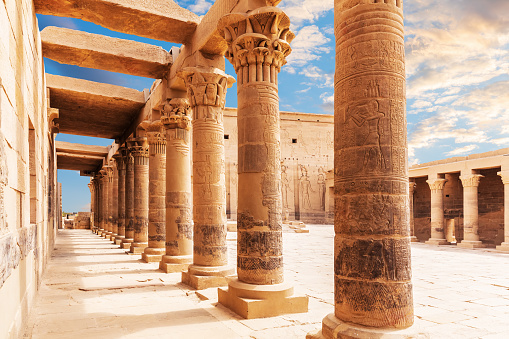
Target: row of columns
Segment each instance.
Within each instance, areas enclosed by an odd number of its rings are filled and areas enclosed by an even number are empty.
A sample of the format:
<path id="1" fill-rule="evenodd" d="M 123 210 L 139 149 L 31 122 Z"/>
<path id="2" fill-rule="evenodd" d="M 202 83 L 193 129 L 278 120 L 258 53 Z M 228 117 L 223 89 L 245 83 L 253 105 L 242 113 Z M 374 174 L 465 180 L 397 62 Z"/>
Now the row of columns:
<path id="1" fill-rule="evenodd" d="M 460 178 L 463 188 L 463 224 L 464 233 L 463 240 L 456 246 L 466 248 L 480 248 L 484 246 L 479 237 L 478 189 L 480 180 L 483 176 L 474 172 L 473 174 L 461 175 Z M 445 231 L 444 202 L 444 189 L 447 179 L 443 178 L 431 178 L 426 181 L 430 187 L 431 193 L 431 237 L 425 243 L 436 245 L 444 245 L 450 243 L 446 240 Z M 504 185 L 504 242 L 496 248 L 503 251 L 509 251 L 509 171 L 502 171 L 497 173 L 501 178 Z M 410 223 L 411 227 L 412 241 L 418 241 L 414 234 L 413 195 L 416 183 L 411 181 L 409 184 L 410 208 Z"/>

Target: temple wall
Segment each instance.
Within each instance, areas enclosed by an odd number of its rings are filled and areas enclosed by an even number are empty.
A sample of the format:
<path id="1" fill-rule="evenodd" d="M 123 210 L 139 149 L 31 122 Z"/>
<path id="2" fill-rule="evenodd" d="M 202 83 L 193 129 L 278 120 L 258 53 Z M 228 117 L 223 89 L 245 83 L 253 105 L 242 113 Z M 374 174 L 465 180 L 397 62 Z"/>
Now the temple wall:
<path id="1" fill-rule="evenodd" d="M 20 336 L 44 270 L 45 265 L 51 253 L 54 242 L 57 211 L 55 158 L 52 143 L 53 138 L 48 132 L 47 109 L 43 64 L 40 37 L 32 1 L 28 0 L 4 0 L 0 5 L 0 302 L 0 338 L 15 338 Z"/>
<path id="2" fill-rule="evenodd" d="M 333 115 L 281 112 L 281 152 L 282 174 L 283 216 L 290 220 L 300 220 L 306 223 L 313 223 L 318 224 L 331 223 L 332 219 L 330 205 L 334 203 L 328 199 L 327 172 L 333 168 Z M 238 137 L 236 115 L 236 109 L 226 108 L 224 116 L 225 135 L 227 210 L 228 219 L 236 220 L 237 185 L 238 181 L 237 172 L 237 141 Z"/>
<path id="3" fill-rule="evenodd" d="M 480 173 L 485 177 L 481 178 L 478 190 L 479 216 L 479 236 L 481 241 L 488 245 L 500 245 L 504 239 L 504 187 L 501 179 L 496 172 L 500 170 L 496 168 L 494 169 L 481 170 Z"/>

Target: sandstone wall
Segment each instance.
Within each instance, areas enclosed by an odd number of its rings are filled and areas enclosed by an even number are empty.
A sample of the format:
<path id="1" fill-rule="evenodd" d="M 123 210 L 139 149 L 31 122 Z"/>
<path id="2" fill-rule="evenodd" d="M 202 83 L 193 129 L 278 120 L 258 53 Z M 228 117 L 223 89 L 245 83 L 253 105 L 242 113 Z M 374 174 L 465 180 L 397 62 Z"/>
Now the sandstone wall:
<path id="1" fill-rule="evenodd" d="M 44 267 L 53 247 L 55 232 L 56 209 L 55 188 L 56 176 L 54 151 L 52 145 L 52 136 L 48 134 L 48 128 L 45 85 L 39 32 L 32 1 L 28 0 L 5 0 L 0 3 L 0 302 L 0 338 L 17 337 L 22 334 L 28 311 L 42 276 Z"/>
<path id="2" fill-rule="evenodd" d="M 306 223 L 332 223 L 331 204 L 328 198 L 327 172 L 333 168 L 333 115 L 281 112 L 281 150 L 282 174 L 283 216 L 290 220 L 300 220 Z M 238 137 L 236 115 L 236 109 L 226 108 L 224 117 L 226 165 L 227 214 L 229 219 L 236 220 L 237 185 L 238 181 L 237 174 L 237 141 Z"/>
<path id="3" fill-rule="evenodd" d="M 478 189 L 479 219 L 479 235 L 482 242 L 490 246 L 499 245 L 503 242 L 504 236 L 504 188 L 501 178 L 497 173 L 501 169 L 493 169 L 481 170 L 480 173 L 484 176 L 480 181 Z"/>

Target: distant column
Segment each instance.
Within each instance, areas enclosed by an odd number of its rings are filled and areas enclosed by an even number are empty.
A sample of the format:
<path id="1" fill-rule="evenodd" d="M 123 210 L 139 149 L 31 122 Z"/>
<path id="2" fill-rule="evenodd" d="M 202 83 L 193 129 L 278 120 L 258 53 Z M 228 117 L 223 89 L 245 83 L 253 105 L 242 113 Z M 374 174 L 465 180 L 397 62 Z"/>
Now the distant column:
<path id="1" fill-rule="evenodd" d="M 99 236 L 103 237 L 107 232 L 108 216 L 108 183 L 109 179 L 108 178 L 107 169 L 103 167 L 100 171 L 100 180 L 101 202 L 101 212 L 100 229 Z"/>
<path id="2" fill-rule="evenodd" d="M 95 205 L 95 183 L 93 178 L 90 183 L 88 185 L 90 191 L 91 197 L 90 209 L 91 217 L 91 230 L 94 232 L 95 227 L 94 220 L 95 222 L 94 217 L 96 208 Z"/>
<path id="3" fill-rule="evenodd" d="M 414 196 L 416 184 L 415 182 L 409 182 L 409 199 L 410 219 L 410 233 L 411 237 L 410 238 L 411 242 L 417 242 L 419 241 L 415 235 L 414 210 Z"/>
<path id="4" fill-rule="evenodd" d="M 191 124 L 190 107 L 187 99 L 175 98 L 164 106 L 164 115 L 161 119 L 166 129 L 166 138 L 167 142 L 166 151 L 166 252 L 160 263 L 160 269 L 167 273 L 186 271 L 193 260 L 192 198 L 191 183 L 191 157 L 190 153 L 191 133 Z"/>
<path id="5" fill-rule="evenodd" d="M 105 166 L 107 179 L 106 186 L 107 193 L 106 206 L 106 225 L 105 223 L 106 228 L 104 234 L 103 232 L 103 237 L 107 239 L 111 238 L 112 232 L 112 214 L 113 198 L 112 194 L 113 176 L 112 177 L 113 172 L 112 168 L 110 164 L 107 165 L 109 166 Z"/>
<path id="6" fill-rule="evenodd" d="M 497 173 L 501 177 L 504 187 L 504 242 L 500 245 L 496 247 L 496 250 L 509 252 L 509 171 L 502 171 Z"/>
<path id="7" fill-rule="evenodd" d="M 132 151 L 134 159 L 134 240 L 131 244 L 130 253 L 141 254 L 148 245 L 148 228 L 149 206 L 149 163 L 148 142 L 146 137 L 138 137 Z"/>
<path id="8" fill-rule="evenodd" d="M 461 176 L 460 177 L 463 187 L 463 193 L 464 235 L 464 239 L 456 246 L 466 248 L 476 248 L 485 247 L 480 240 L 478 232 L 479 225 L 478 204 L 478 188 L 480 180 L 483 176 L 479 174 L 471 174 L 473 175 Z"/>
<path id="9" fill-rule="evenodd" d="M 234 273 L 234 268 L 228 265 L 228 259 L 226 238 L 227 232 L 226 218 L 225 163 L 223 115 L 225 97 L 228 84 L 234 80 L 222 71 L 218 69 L 193 68 L 184 70 L 182 74 L 188 91 L 188 96 L 193 112 L 192 126 L 193 134 L 193 185 L 194 225 L 194 242 L 193 263 L 186 272 L 182 272 L 182 282 L 196 289 L 201 289 L 226 285 L 225 277 Z"/>
<path id="10" fill-rule="evenodd" d="M 165 201 L 166 179 L 166 140 L 164 128 L 160 120 L 152 122 L 148 127 L 147 136 L 149 147 L 149 209 L 148 232 L 148 246 L 144 251 L 142 258 L 145 262 L 159 262 L 165 253 Z"/>
<path id="11" fill-rule="evenodd" d="M 118 199 L 117 198 L 118 218 L 118 230 L 117 234 L 115 238 L 115 244 L 120 245 L 125 237 L 125 181 L 126 172 L 125 155 L 126 151 L 125 147 L 120 147 L 116 156 L 115 155 L 115 159 L 117 163 L 118 177 L 117 193 Z"/>
<path id="12" fill-rule="evenodd" d="M 293 285 L 284 282 L 283 263 L 281 168 L 280 124 L 278 86 L 278 74 L 291 51 L 289 43 L 295 36 L 289 29 L 291 21 L 283 11 L 275 7 L 267 6 L 243 14 L 235 13 L 223 17 L 219 23 L 229 47 L 225 57 L 234 65 L 238 80 L 237 89 L 238 105 L 237 123 L 238 129 L 238 195 L 237 218 L 237 268 L 238 278 L 228 282 L 228 289 L 219 289 L 219 302 L 246 318 L 258 318 L 290 313 L 307 312 L 308 297 L 293 297 Z M 257 300 L 252 302 L 246 298 Z"/>
<path id="13" fill-rule="evenodd" d="M 431 190 L 431 238 L 425 242 L 427 244 L 438 245 L 442 245 L 449 244 L 445 238 L 444 229 L 444 211 L 443 192 L 444 186 L 448 179 L 436 178 L 438 179 L 432 179 L 426 180 Z"/>
<path id="14" fill-rule="evenodd" d="M 131 138 L 126 142 L 127 146 L 125 153 L 125 164 L 126 168 L 125 185 L 125 237 L 122 241 L 121 248 L 126 249 L 130 249 L 131 244 L 134 240 L 134 165 L 133 148 L 135 141 Z"/>
<path id="15" fill-rule="evenodd" d="M 115 242 L 115 238 L 118 234 L 118 173 L 116 161 L 112 159 L 111 164 L 111 182 L 110 191 L 111 209 L 110 213 L 111 217 L 110 221 L 111 225 L 111 234 L 109 238 L 111 241 Z"/>
<path id="16" fill-rule="evenodd" d="M 411 272 L 409 208 L 409 186 L 408 182 L 404 39 L 402 0 L 334 0 L 334 26 L 336 42 L 336 61 L 334 95 L 335 134 L 334 151 L 334 185 L 335 207 L 334 226 L 335 230 L 334 255 L 335 311 L 323 319 L 321 333 L 309 334 L 308 338 L 373 338 L 390 337 L 398 338 L 401 332 L 408 331 L 414 320 Z"/>

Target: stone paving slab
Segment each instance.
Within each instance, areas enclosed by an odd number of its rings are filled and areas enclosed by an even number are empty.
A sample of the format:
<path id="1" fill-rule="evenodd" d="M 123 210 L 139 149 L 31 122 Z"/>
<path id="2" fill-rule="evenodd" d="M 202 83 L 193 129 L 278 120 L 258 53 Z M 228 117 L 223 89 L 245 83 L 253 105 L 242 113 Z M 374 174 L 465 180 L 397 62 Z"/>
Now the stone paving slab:
<path id="1" fill-rule="evenodd" d="M 217 290 L 213 289 L 197 292 L 180 283 L 180 273 L 165 274 L 158 270 L 157 263 L 142 263 L 139 255 L 130 256 L 117 246 L 87 230 L 59 230 L 56 249 L 45 273 L 27 328 L 25 338 L 177 338 L 304 338 L 309 331 L 320 327 L 323 317 L 333 311 L 333 227 L 329 225 L 309 225 L 310 234 L 284 233 L 284 255 L 286 281 L 293 281 L 296 293 L 309 295 L 309 312 L 261 319 L 245 320 L 217 303 Z M 509 338 L 509 255 L 486 249 L 462 249 L 451 246 L 435 246 L 412 242 L 412 251 L 415 315 L 426 328 L 431 338 Z M 228 250 L 231 263 L 236 263 L 236 233 L 228 233 Z"/>

